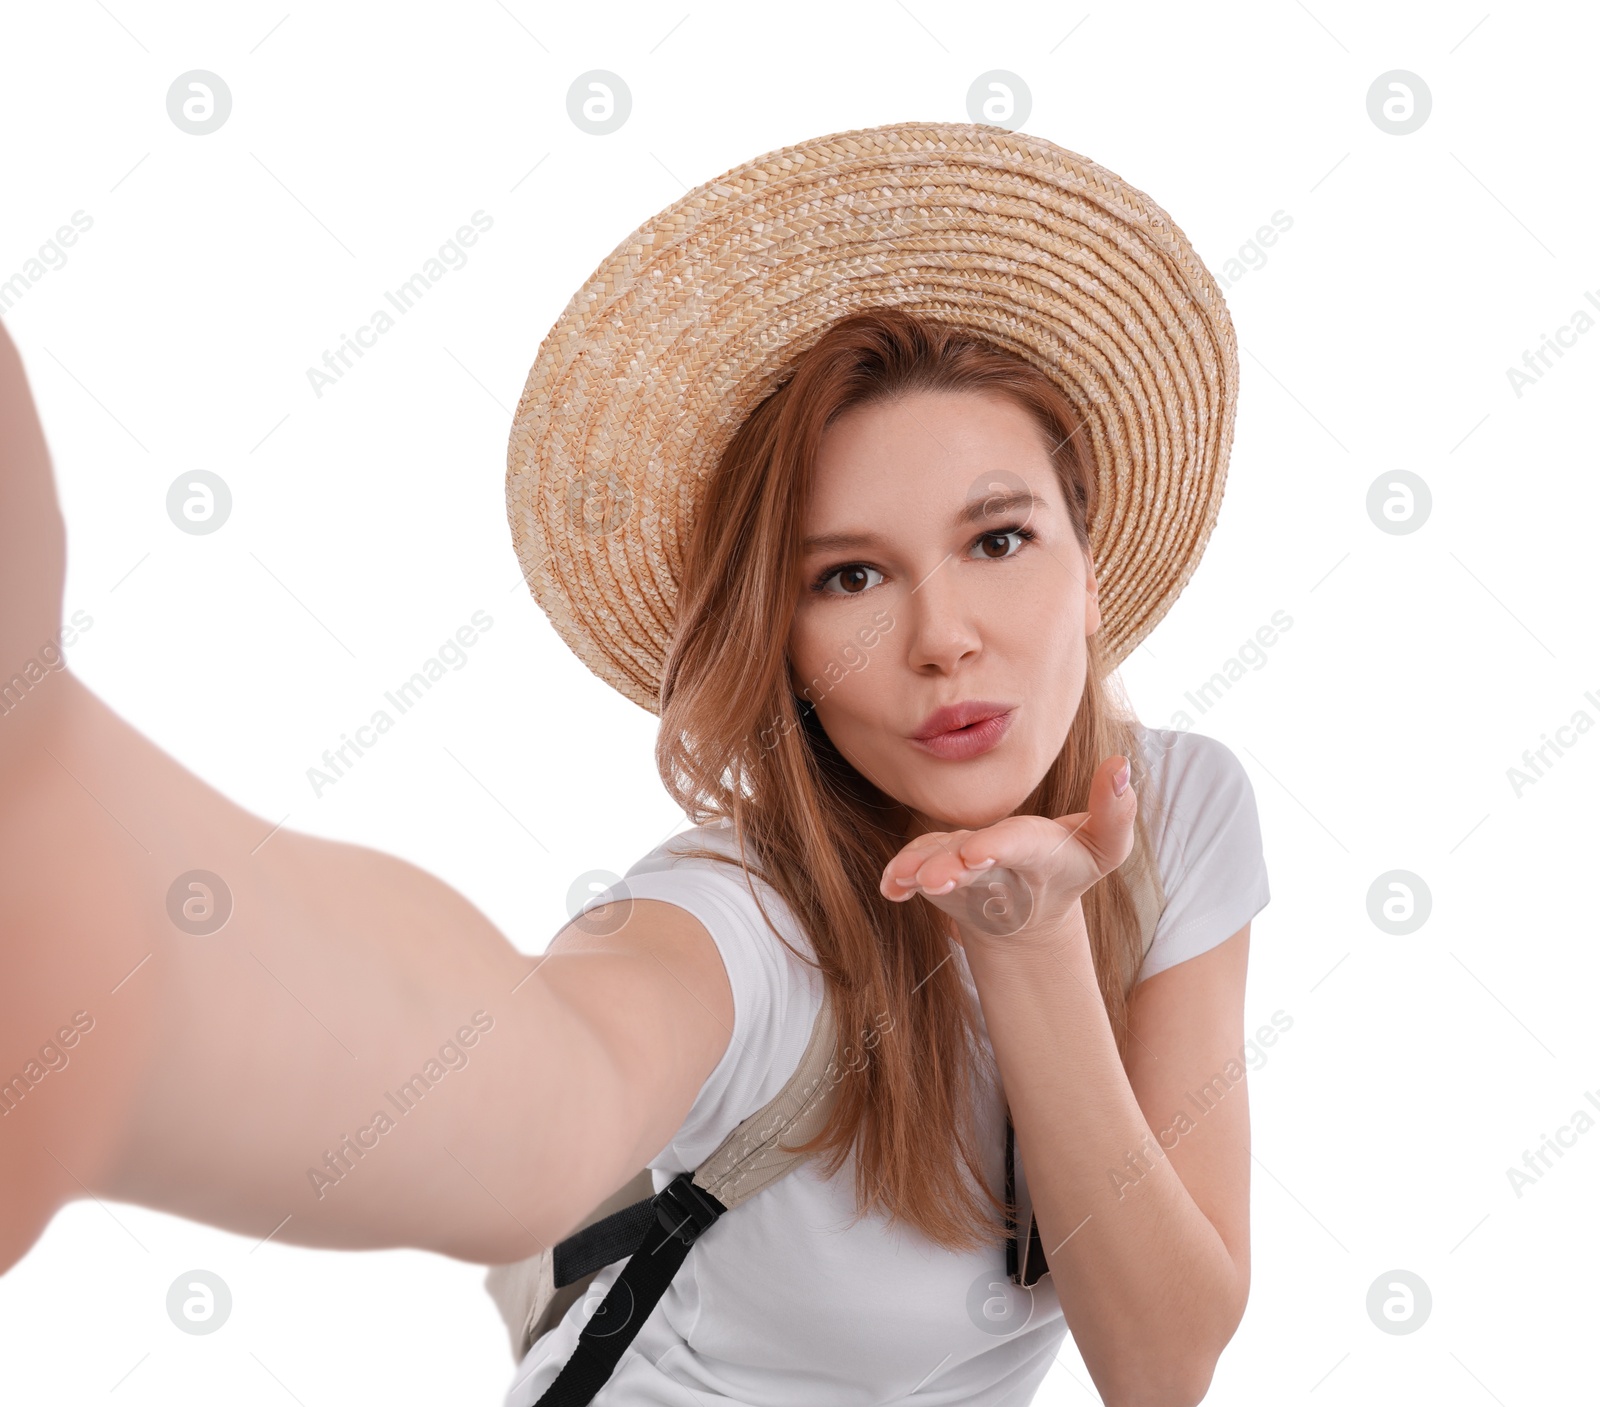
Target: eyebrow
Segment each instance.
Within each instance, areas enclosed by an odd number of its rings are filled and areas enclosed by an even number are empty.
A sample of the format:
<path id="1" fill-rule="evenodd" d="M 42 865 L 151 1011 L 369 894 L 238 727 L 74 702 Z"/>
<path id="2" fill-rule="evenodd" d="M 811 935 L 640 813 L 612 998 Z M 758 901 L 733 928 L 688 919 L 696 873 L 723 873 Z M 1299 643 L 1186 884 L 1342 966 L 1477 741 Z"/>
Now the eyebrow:
<path id="1" fill-rule="evenodd" d="M 1030 517 L 1036 511 L 1049 511 L 1047 499 L 1026 490 L 978 498 L 967 503 L 952 519 L 952 527 L 1015 514 L 1019 510 L 1025 510 Z M 885 540 L 876 533 L 858 531 L 825 533 L 806 537 L 801 544 L 804 553 L 827 551 L 880 547 Z"/>

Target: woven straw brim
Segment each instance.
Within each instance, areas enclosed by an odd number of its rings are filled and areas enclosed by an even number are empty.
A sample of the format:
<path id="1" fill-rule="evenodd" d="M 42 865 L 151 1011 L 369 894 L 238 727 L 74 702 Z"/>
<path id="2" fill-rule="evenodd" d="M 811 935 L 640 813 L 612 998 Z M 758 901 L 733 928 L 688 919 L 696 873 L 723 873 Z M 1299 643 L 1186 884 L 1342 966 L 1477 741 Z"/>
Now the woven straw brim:
<path id="1" fill-rule="evenodd" d="M 507 504 L 515 551 L 534 596 L 564 640 L 597 676 L 655 713 L 685 550 L 700 490 L 738 426 L 777 383 L 781 370 L 839 317 L 870 306 L 892 306 L 969 329 L 1020 355 L 1054 377 L 1087 425 L 1101 499 L 1091 530 L 1108 666 L 1117 665 L 1162 618 L 1195 569 L 1220 508 L 1237 399 L 1237 358 L 1232 323 L 1218 287 L 1179 228 L 1150 198 L 1098 164 L 1039 138 L 987 125 L 907 123 L 825 136 L 758 157 L 691 191 L 624 239 L 576 294 L 541 345 L 519 402 L 507 454 Z"/>

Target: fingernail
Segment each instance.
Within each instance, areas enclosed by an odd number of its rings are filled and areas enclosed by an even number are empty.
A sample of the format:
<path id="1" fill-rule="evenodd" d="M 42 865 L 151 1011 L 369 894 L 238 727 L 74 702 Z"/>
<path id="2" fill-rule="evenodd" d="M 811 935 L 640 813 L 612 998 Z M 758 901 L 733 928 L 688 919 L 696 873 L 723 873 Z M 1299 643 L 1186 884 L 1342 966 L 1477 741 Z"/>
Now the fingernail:
<path id="1" fill-rule="evenodd" d="M 991 867 L 996 864 L 995 858 L 990 857 L 970 867 L 971 869 L 980 871 Z"/>
<path id="2" fill-rule="evenodd" d="M 896 877 L 893 882 L 900 887 L 909 887 L 914 886 L 917 882 L 915 876 L 909 878 L 901 877 Z"/>
<path id="3" fill-rule="evenodd" d="M 1129 784 L 1130 776 L 1130 766 L 1126 760 L 1123 765 L 1115 775 L 1113 780 L 1114 784 L 1114 795 L 1120 797 L 1126 790 Z"/>

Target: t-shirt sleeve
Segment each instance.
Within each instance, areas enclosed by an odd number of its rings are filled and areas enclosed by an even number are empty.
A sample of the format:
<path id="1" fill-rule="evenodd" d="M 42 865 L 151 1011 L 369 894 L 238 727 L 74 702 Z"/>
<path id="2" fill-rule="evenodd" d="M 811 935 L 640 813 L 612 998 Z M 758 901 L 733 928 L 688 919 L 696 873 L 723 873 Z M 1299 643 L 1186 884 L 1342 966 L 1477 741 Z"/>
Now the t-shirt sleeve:
<path id="1" fill-rule="evenodd" d="M 680 1128 L 647 1166 L 672 1173 L 695 1169 L 737 1125 L 775 1096 L 798 1064 L 809 1038 L 822 993 L 809 968 L 784 947 L 762 916 L 742 873 L 716 861 L 680 858 L 669 867 L 629 874 L 608 893 L 615 899 L 625 885 L 629 898 L 668 901 L 698 917 L 718 948 L 733 992 L 734 1020 L 726 1052 L 704 1082 Z M 762 902 L 791 942 L 796 942 L 788 907 L 770 887 L 761 885 Z"/>
<path id="2" fill-rule="evenodd" d="M 1166 812 L 1153 837 L 1166 903 L 1138 977 L 1142 980 L 1208 950 L 1235 934 L 1271 900 L 1253 787 L 1242 764 L 1225 744 L 1203 735 L 1160 730 L 1165 745 L 1156 774 L 1161 783 Z"/>

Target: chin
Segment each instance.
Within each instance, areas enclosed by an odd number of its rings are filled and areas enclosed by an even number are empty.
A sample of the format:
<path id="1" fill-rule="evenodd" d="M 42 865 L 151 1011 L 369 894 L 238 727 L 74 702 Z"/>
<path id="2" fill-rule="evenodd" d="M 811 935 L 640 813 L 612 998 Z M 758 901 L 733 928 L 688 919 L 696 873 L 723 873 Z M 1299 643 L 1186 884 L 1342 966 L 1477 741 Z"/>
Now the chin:
<path id="1" fill-rule="evenodd" d="M 929 798 L 913 805 L 939 830 L 979 830 L 994 824 L 1015 813 L 1031 793 L 1030 789 L 1014 794 L 1008 791 L 1002 795 L 975 797 L 969 792 L 959 797 L 945 797 Z"/>

